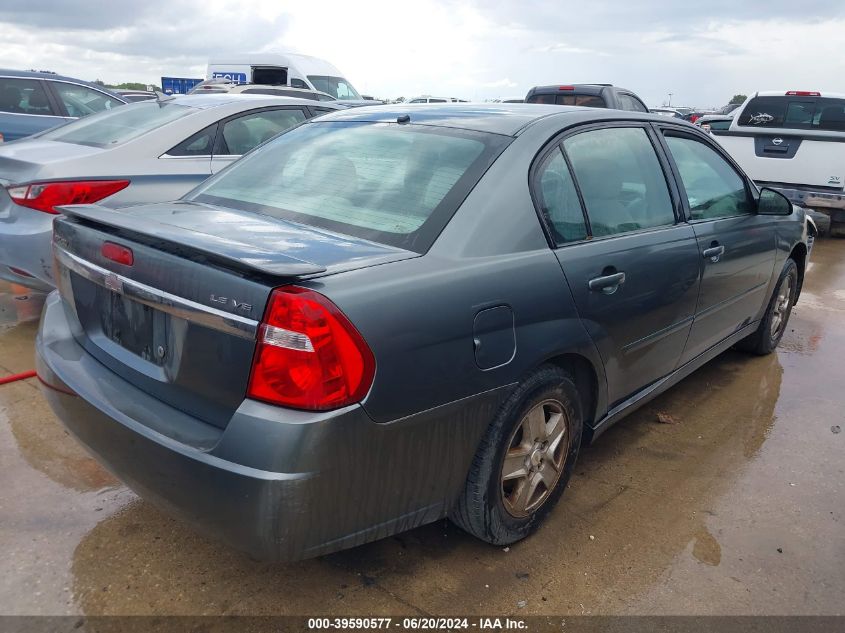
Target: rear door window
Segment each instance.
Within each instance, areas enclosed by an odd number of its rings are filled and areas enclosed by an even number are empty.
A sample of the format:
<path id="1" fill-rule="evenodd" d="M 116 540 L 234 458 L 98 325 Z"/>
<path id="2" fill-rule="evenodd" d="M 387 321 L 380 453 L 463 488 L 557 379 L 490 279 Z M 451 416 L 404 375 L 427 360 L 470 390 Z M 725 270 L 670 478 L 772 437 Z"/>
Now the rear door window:
<path id="1" fill-rule="evenodd" d="M 635 97 L 627 93 L 619 93 L 618 96 L 622 109 L 627 111 L 644 112 L 648 112 L 648 109 Z"/>
<path id="2" fill-rule="evenodd" d="M 688 137 L 678 136 L 667 136 L 666 141 L 681 177 L 688 201 L 692 220 L 704 220 L 750 214 L 754 211 L 744 181 L 729 163 L 711 147 L 700 141 Z"/>
<path id="3" fill-rule="evenodd" d="M 739 116 L 737 125 L 755 128 L 785 128 L 827 131 L 845 131 L 845 99 L 817 97 L 785 96 L 769 96 L 767 97 L 756 97 L 750 100 Z"/>
<path id="4" fill-rule="evenodd" d="M 248 114 L 225 122 L 221 132 L 218 136 L 214 154 L 219 155 L 237 156 L 243 154 L 280 133 L 298 124 L 307 118 L 305 112 L 298 108 L 279 109 L 265 110 Z"/>
<path id="5" fill-rule="evenodd" d="M 572 165 L 586 208 L 593 236 L 599 237 L 666 225 L 675 224 L 675 217 L 666 179 L 652 144 L 645 129 L 637 127 L 620 127 L 593 130 L 579 133 L 566 139 L 563 145 Z"/>
<path id="6" fill-rule="evenodd" d="M 81 85 L 55 81 L 50 81 L 51 84 L 59 99 L 66 109 L 68 116 L 79 118 L 105 110 L 109 110 L 124 104 L 120 101 L 104 93 Z"/>
<path id="7" fill-rule="evenodd" d="M 49 100 L 42 81 L 35 79 L 0 78 L 0 112 L 34 115 L 57 115 Z"/>
<path id="8" fill-rule="evenodd" d="M 556 147 L 543 161 L 535 177 L 535 194 L 543 214 L 551 229 L 555 243 L 559 246 L 566 243 L 585 239 L 588 233 L 582 209 L 573 180 L 560 148 Z"/>
<path id="9" fill-rule="evenodd" d="M 183 157 L 187 156 L 196 157 L 211 157 L 217 133 L 218 124 L 216 123 L 196 133 L 183 141 L 167 152 L 167 156 L 178 157 Z"/>

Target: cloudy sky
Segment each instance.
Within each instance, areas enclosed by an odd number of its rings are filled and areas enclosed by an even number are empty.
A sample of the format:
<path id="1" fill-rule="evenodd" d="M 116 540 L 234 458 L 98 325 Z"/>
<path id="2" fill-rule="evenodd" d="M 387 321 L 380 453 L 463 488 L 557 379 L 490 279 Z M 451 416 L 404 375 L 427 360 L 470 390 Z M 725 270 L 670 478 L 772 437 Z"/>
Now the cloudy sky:
<path id="1" fill-rule="evenodd" d="M 721 106 L 734 94 L 763 89 L 803 89 L 845 92 L 845 59 L 841 44 L 845 30 L 845 0 L 710 0 L 698 3 L 675 0 L 509 0 L 493 1 L 413 0 L 316 0 L 295 3 L 269 0 L 2 0 L 0 19 L 0 67 L 47 69 L 88 80 L 159 82 L 162 75 L 201 77 L 210 55 L 294 50 L 324 58 L 340 68 L 360 92 L 386 98 L 430 94 L 477 99 L 522 97 L 530 86 L 545 83 L 609 82 L 631 88 L 652 105 L 663 104 L 671 91 L 673 105 Z"/>

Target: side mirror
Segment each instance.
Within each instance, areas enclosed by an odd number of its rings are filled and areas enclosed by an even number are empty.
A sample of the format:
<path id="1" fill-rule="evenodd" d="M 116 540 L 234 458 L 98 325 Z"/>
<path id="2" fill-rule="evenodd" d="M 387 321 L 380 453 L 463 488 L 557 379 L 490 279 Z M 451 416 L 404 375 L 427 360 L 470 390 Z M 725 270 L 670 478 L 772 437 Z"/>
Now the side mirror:
<path id="1" fill-rule="evenodd" d="M 767 188 L 762 188 L 757 205 L 757 213 L 764 215 L 774 215 L 787 216 L 792 214 L 793 210 L 793 205 L 783 194 L 773 189 Z"/>

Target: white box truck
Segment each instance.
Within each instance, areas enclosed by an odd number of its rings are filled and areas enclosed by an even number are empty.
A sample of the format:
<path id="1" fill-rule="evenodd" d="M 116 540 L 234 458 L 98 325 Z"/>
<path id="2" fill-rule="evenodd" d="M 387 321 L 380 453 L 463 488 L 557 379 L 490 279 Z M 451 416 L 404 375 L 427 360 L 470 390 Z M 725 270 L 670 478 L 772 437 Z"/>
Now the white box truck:
<path id="1" fill-rule="evenodd" d="M 358 92 L 336 67 L 324 60 L 316 57 L 295 53 L 287 53 L 235 55 L 209 59 L 206 79 L 224 78 L 235 83 L 248 83 L 270 85 L 284 85 L 296 88 L 302 88 L 324 92 L 349 105 L 374 104 L 373 100 L 361 96 Z"/>

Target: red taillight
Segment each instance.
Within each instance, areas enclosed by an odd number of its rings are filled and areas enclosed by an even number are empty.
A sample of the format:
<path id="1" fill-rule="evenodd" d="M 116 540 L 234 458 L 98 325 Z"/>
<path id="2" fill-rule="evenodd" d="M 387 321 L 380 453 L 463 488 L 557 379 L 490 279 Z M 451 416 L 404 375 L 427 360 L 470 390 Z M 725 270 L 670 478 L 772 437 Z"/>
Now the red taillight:
<path id="1" fill-rule="evenodd" d="M 561 91 L 570 91 L 575 89 L 574 86 L 570 86 L 572 85 L 568 86 L 559 86 L 558 90 L 559 89 Z"/>
<path id="2" fill-rule="evenodd" d="M 56 207 L 65 205 L 95 203 L 125 188 L 131 183 L 127 180 L 115 181 L 77 181 L 34 183 L 9 187 L 7 191 L 16 204 L 48 213 L 58 214 Z"/>
<path id="3" fill-rule="evenodd" d="M 330 300 L 315 291 L 295 286 L 285 286 L 272 291 L 260 330 L 247 392 L 248 397 L 287 407 L 312 410 L 325 410 L 338 408 L 361 400 L 371 388 L 375 370 L 375 360 L 369 347 L 349 320 Z"/>
<path id="4" fill-rule="evenodd" d="M 128 266 L 132 266 L 134 263 L 134 255 L 132 250 L 124 246 L 111 242 L 105 241 L 101 248 L 101 253 L 105 258 L 120 264 Z"/>
<path id="5" fill-rule="evenodd" d="M 821 96 L 821 93 L 816 91 L 787 91 L 786 94 L 788 96 L 812 96 L 817 97 Z"/>

